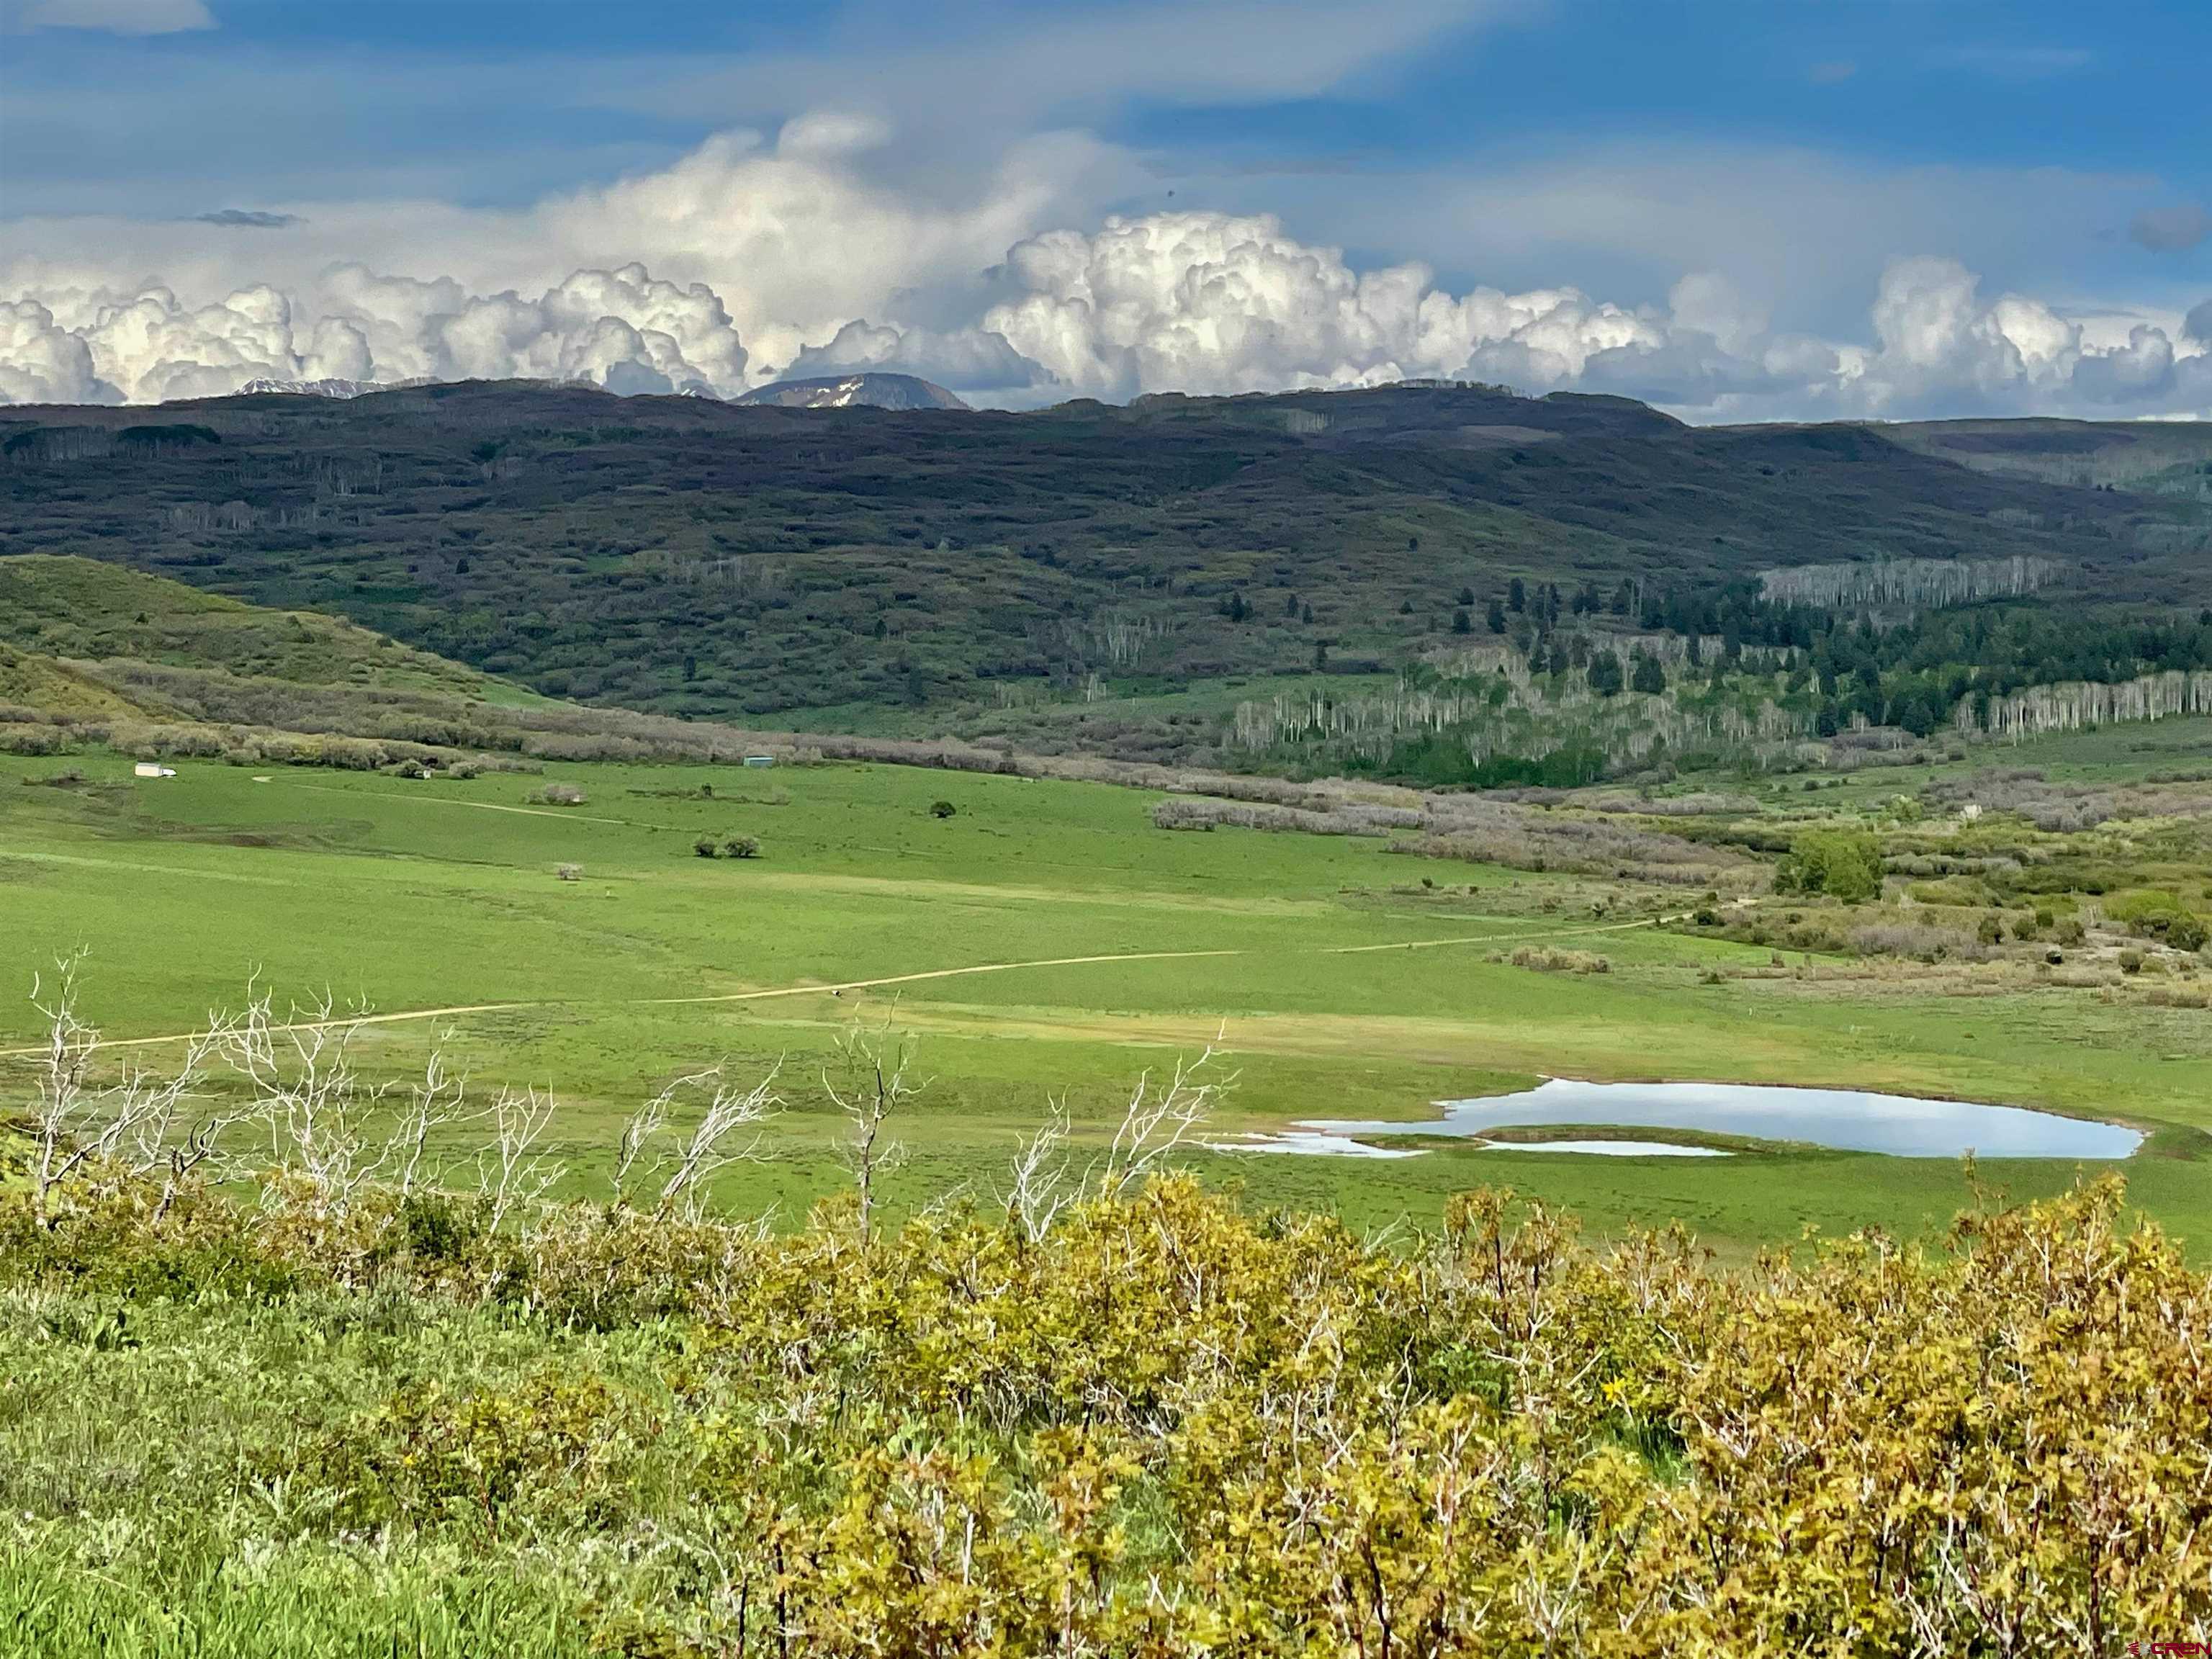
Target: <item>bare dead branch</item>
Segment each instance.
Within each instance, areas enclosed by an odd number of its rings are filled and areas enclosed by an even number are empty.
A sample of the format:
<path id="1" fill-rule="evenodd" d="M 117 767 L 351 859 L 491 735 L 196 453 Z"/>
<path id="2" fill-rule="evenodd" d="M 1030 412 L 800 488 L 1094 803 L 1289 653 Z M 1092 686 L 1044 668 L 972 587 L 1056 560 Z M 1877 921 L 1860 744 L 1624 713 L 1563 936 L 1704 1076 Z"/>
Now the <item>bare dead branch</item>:
<path id="1" fill-rule="evenodd" d="M 493 1143 L 477 1154 L 478 1188 L 487 1204 L 489 1230 L 495 1233 L 509 1216 L 535 1207 L 565 1172 L 564 1166 L 538 1148 L 556 1111 L 557 1103 L 553 1092 L 532 1087 L 520 1093 L 502 1088 L 495 1098 L 489 1115 L 494 1131 Z"/>
<path id="2" fill-rule="evenodd" d="M 1139 1075 L 1096 1182 L 1099 1197 L 1117 1197 L 1142 1182 L 1203 1130 L 1220 1097 L 1237 1083 L 1237 1075 L 1200 1078 L 1220 1055 L 1225 1024 L 1194 1061 L 1178 1060 L 1165 1088 L 1155 1086 L 1149 1071 Z"/>
<path id="3" fill-rule="evenodd" d="M 616 1204 L 632 1205 L 634 1189 L 659 1177 L 653 1213 L 661 1215 L 678 1211 L 694 1218 L 701 1212 L 712 1178 L 727 1165 L 758 1157 L 757 1135 L 738 1146 L 730 1139 L 739 1129 L 767 1121 L 782 1104 L 774 1088 L 781 1061 L 749 1088 L 727 1082 L 721 1065 L 673 1079 L 635 1113 L 618 1138 L 614 1179 Z M 696 1120 L 687 1136 L 673 1125 L 672 1117 L 688 1098 L 702 1098 Z"/>
<path id="4" fill-rule="evenodd" d="M 222 1133 L 242 1115 L 229 1112 L 200 1113 L 199 1084 L 228 1026 L 221 1016 L 210 1016 L 209 1030 L 186 1039 L 184 1054 L 172 1071 L 159 1074 L 131 1057 L 121 1057 L 115 1075 L 102 1081 L 102 1035 L 78 1014 L 77 972 L 86 953 L 81 949 L 58 958 L 52 977 L 35 976 L 30 1000 L 46 1021 L 47 1038 L 36 1061 L 29 1172 L 34 1215 L 41 1225 L 53 1225 L 58 1193 L 68 1185 L 100 1175 L 142 1177 L 163 1170 L 166 1180 L 157 1213 L 166 1213 L 185 1177 L 218 1157 Z"/>
<path id="5" fill-rule="evenodd" d="M 1064 1097 L 1049 1100 L 1047 1120 L 1032 1135 L 1018 1142 L 1004 1206 L 1032 1243 L 1042 1241 L 1064 1209 L 1080 1197 L 1080 1187 L 1069 1168 L 1065 1152 L 1072 1126 Z"/>
<path id="6" fill-rule="evenodd" d="M 872 1237 L 878 1180 L 903 1160 L 903 1147 L 883 1136 L 886 1122 L 927 1085 L 908 1080 L 914 1054 L 911 1042 L 903 1036 L 893 1039 L 888 1014 L 882 1027 L 872 1035 L 856 1024 L 838 1042 L 837 1053 L 848 1080 L 842 1090 L 831 1082 L 827 1066 L 822 1074 L 824 1090 L 849 1121 L 842 1158 L 854 1177 L 859 1200 L 859 1227 L 863 1243 Z"/>

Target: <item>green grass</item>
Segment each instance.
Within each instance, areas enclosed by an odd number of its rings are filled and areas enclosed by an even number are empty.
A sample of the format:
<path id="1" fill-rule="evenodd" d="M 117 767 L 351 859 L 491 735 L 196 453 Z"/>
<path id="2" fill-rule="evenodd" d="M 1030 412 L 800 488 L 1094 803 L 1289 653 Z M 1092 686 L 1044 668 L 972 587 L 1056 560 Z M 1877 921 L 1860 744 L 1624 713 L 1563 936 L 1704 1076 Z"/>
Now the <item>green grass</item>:
<path id="1" fill-rule="evenodd" d="M 263 1566 L 269 1577 L 243 1584 L 218 1550 L 160 1565 L 176 1573 L 151 1583 L 115 1577 L 21 1547 L 0 1550 L 0 1638 L 13 1651 L 62 1659 L 82 1654 L 109 1659 L 301 1659 L 301 1656 L 404 1655 L 415 1659 L 498 1654 L 505 1659 L 583 1659 L 596 1650 L 580 1611 L 553 1583 L 525 1582 L 514 1568 L 488 1573 L 437 1560 L 392 1566 L 318 1546 L 285 1550 Z"/>
<path id="2" fill-rule="evenodd" d="M 582 1551 L 534 1550 L 529 1539 L 483 1555 L 451 1546 L 395 1550 L 309 1535 L 319 1517 L 283 1475 L 311 1428 L 371 1407 L 400 1379 L 433 1371 L 463 1386 L 507 1383 L 547 1359 L 545 1338 L 496 1316 L 432 1316 L 395 1299 L 364 1305 L 326 1296 L 275 1305 L 141 1301 L 123 1315 L 62 1295 L 21 1290 L 0 1302 L 0 1346 L 10 1358 L 12 1409 L 0 1423 L 9 1452 L 0 1483 L 15 1523 L 0 1543 L 0 1652 L 136 1659 L 301 1659 L 307 1655 L 583 1656 L 592 1650 L 586 1605 L 607 1569 Z M 568 1358 L 632 1375 L 649 1335 L 580 1342 Z M 187 1489 L 204 1495 L 198 1504 L 172 1500 Z"/>
<path id="3" fill-rule="evenodd" d="M 563 1102 L 560 1131 L 580 1167 L 599 1168 L 621 1119 L 659 1080 L 721 1058 L 742 1071 L 781 1062 L 788 1109 L 725 1196 L 791 1216 L 842 1182 L 821 1066 L 852 1021 L 888 1021 L 915 1034 L 931 1085 L 903 1127 L 900 1199 L 993 1191 L 1019 1137 L 1061 1096 L 1087 1135 L 1113 1121 L 1137 1074 L 1197 1054 L 1218 1032 L 1240 1078 L 1218 1126 L 1233 1133 L 1316 1116 L 1422 1118 L 1433 1101 L 1524 1085 L 1537 1075 L 1780 1082 L 1936 1094 L 2118 1117 L 2167 1133 L 2130 1165 L 2136 1199 L 2187 1237 L 2212 1238 L 2212 1183 L 2186 1130 L 2212 1128 L 2203 1084 L 2212 1040 L 2201 1011 L 2103 1002 L 2078 989 L 1966 997 L 1897 983 L 1700 979 L 1708 967 L 1766 963 L 1767 951 L 1592 920 L 1586 883 L 1392 857 L 1377 841 L 1152 828 L 1149 794 L 1100 786 L 852 765 L 771 770 L 582 766 L 549 771 L 589 793 L 573 810 L 529 806 L 538 778 L 498 774 L 459 782 L 185 763 L 173 781 L 133 781 L 126 759 L 89 756 L 79 787 L 23 787 L 63 762 L 0 761 L 0 979 L 21 988 L 57 951 L 88 945 L 87 1012 L 118 1039 L 183 1032 L 258 976 L 284 996 L 329 991 L 386 1012 L 481 1009 L 377 1026 L 366 1040 L 373 1064 L 401 1069 L 440 1031 L 478 1084 L 550 1084 Z M 1445 1148 L 1400 1162 L 1201 1153 L 1208 1177 L 1241 1182 L 1255 1201 L 1332 1206 L 1364 1224 L 1436 1216 L 1445 1194 L 1488 1180 L 1573 1205 L 1599 1230 L 1680 1218 L 1728 1249 L 1871 1222 L 1907 1232 L 1941 1224 L 1967 1196 L 1955 1165 L 1820 1152 L 1770 1152 L 1723 1160 L 1607 1160 Z M 1540 974 L 1488 958 L 1519 940 L 1556 939 L 1609 957 L 1610 975 Z M 2024 1198 L 2065 1185 L 2066 1164 L 1986 1165 L 1984 1177 Z M 759 860 L 700 860 L 696 837 L 758 836 Z M 19 1000 L 0 1008 L 0 1047 L 33 1040 L 34 1012 Z"/>

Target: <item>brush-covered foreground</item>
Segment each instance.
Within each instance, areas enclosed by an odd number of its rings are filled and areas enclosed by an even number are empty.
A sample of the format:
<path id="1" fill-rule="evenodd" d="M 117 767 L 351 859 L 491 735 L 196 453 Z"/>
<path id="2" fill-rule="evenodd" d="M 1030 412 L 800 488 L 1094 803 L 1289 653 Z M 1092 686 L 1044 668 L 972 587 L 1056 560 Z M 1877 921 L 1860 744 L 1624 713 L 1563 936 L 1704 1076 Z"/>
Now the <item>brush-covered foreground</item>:
<path id="1" fill-rule="evenodd" d="M 1121 1186 L 1099 1179 L 1056 1216 L 959 1206 L 869 1236 L 849 1201 L 827 1204 L 795 1233 L 616 1205 L 536 1210 L 495 1232 L 476 1201 L 366 1188 L 346 1198 L 294 1172 L 245 1205 L 197 1188 L 84 1180 L 40 1220 L 20 1194 L 0 1200 L 0 1646 L 47 1656 L 590 1655 L 2102 1655 L 2212 1635 L 2212 1288 L 2153 1227 L 2129 1228 L 2112 1180 L 2029 1209 L 1969 1212 L 1939 1247 L 1899 1246 L 1877 1233 L 1723 1271 L 1679 1232 L 1584 1248 L 1559 1216 L 1485 1190 L 1454 1200 L 1441 1233 L 1364 1240 L 1328 1218 L 1251 1212 L 1180 1177 Z"/>

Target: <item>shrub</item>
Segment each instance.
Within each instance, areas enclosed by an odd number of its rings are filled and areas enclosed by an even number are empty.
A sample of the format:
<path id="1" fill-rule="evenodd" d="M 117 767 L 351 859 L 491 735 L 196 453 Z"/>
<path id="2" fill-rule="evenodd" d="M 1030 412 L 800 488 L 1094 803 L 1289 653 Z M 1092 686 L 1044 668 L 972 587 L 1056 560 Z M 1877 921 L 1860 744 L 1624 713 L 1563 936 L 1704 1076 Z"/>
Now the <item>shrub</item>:
<path id="1" fill-rule="evenodd" d="M 576 882 L 581 879 L 583 873 L 582 866 L 571 863 L 564 863 L 556 867 L 556 878 L 562 882 Z"/>
<path id="2" fill-rule="evenodd" d="M 17 725 L 0 725 L 0 752 L 28 757 L 52 756 L 68 752 L 77 747 L 71 732 L 63 727 L 44 724 L 24 724 Z"/>
<path id="3" fill-rule="evenodd" d="M 434 1382 L 403 1387 L 378 1407 L 328 1431 L 280 1472 L 331 1492 L 339 1517 L 358 1527 L 397 1521 L 419 1528 L 465 1519 L 495 1534 L 512 1512 L 521 1508 L 556 1508 L 572 1522 L 611 1516 L 622 1503 L 611 1469 L 630 1445 L 629 1424 L 641 1414 L 597 1377 L 569 1377 L 550 1367 L 511 1392 L 478 1389 L 455 1396 Z"/>
<path id="4" fill-rule="evenodd" d="M 1437 793 L 1417 796 L 1402 790 L 1359 792 L 1338 781 L 1305 786 L 1254 778 L 1237 781 L 1238 801 L 1181 796 L 1155 803 L 1152 815 L 1154 825 L 1165 830 L 1209 830 L 1218 824 L 1334 836 L 1381 836 L 1399 830 L 1420 831 L 1418 838 L 1393 842 L 1392 853 L 1498 864 L 1524 870 L 1574 872 L 1684 885 L 1748 881 L 1759 867 L 1734 849 L 1702 845 L 1686 837 L 1595 817 L 1570 816 L 1482 796 Z M 1231 793 L 1229 780 L 1206 780 L 1206 796 Z"/>
<path id="5" fill-rule="evenodd" d="M 1938 781 L 1920 791 L 1923 801 L 1936 807 L 1976 805 L 1986 811 L 2016 811 L 2040 830 L 2055 833 L 2073 833 L 2089 829 L 2113 817 L 2117 807 L 2110 796 L 2089 788 L 2051 784 L 2039 769 L 2002 768 L 1980 770 L 1963 779 Z"/>
<path id="6" fill-rule="evenodd" d="M 720 857 L 720 850 L 719 843 L 711 836 L 702 836 L 695 841 L 694 850 L 696 856 L 706 859 L 714 859 Z"/>
<path id="7" fill-rule="evenodd" d="M 1538 947 L 1523 946 L 1515 949 L 1509 959 L 1512 965 L 1544 972 L 1571 972 L 1585 975 L 1603 975 L 1610 972 L 1610 960 L 1603 956 L 1576 951 L 1563 951 Z"/>
<path id="8" fill-rule="evenodd" d="M 1879 845 L 1870 834 L 1842 830 L 1808 830 L 1793 836 L 1789 852 L 1776 868 L 1776 891 L 1826 895 L 1850 904 L 1878 898 L 1881 891 L 1882 866 Z"/>
<path id="9" fill-rule="evenodd" d="M 583 804 L 587 799 L 586 792 L 580 786 L 564 782 L 548 782 L 526 798 L 531 803 L 547 805 L 572 806 Z"/>
<path id="10" fill-rule="evenodd" d="M 933 817 L 940 820 L 947 819 L 956 815 L 957 808 L 951 801 L 940 799 L 932 803 L 929 811 Z"/>
<path id="11" fill-rule="evenodd" d="M 2212 934 L 2209 933 L 2206 923 L 2192 915 L 2183 913 L 2165 919 L 2165 926 L 2157 930 L 2164 943 L 2179 951 L 2196 951 L 2203 950 Z"/>
<path id="12" fill-rule="evenodd" d="M 762 850 L 758 838 L 747 835 L 730 836 L 724 844 L 728 856 L 733 859 L 750 859 L 757 857 Z"/>
<path id="13" fill-rule="evenodd" d="M 483 1206 L 441 1192 L 416 1192 L 402 1200 L 398 1212 L 404 1244 L 411 1258 L 421 1263 L 461 1262 L 485 1233 Z"/>
<path id="14" fill-rule="evenodd" d="M 2124 924 L 2137 937 L 2154 940 L 2182 951 L 2192 952 L 2203 948 L 2208 939 L 2207 925 L 2185 907 L 2176 894 L 2165 890 L 2143 890 L 2116 896 L 2104 904 L 2106 915 L 2112 921 Z"/>
<path id="15" fill-rule="evenodd" d="M 1849 949 L 1857 955 L 1912 957 L 1929 963 L 1950 957 L 1973 959 L 1987 955 L 1990 943 L 1958 927 L 1927 921 L 1908 913 L 1905 919 L 1882 921 L 1851 927 L 1845 939 Z"/>

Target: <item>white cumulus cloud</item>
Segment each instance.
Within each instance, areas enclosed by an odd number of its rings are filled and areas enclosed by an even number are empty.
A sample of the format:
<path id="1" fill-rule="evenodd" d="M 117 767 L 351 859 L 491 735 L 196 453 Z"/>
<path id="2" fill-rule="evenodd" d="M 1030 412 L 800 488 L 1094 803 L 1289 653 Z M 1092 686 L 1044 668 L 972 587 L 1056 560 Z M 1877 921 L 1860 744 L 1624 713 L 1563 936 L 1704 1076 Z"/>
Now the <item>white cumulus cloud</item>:
<path id="1" fill-rule="evenodd" d="M 1057 230 L 1017 243 L 1003 264 L 1002 283 L 1012 292 L 991 307 L 980 320 L 1067 391 L 1111 398 L 1159 390 L 1234 393 L 1304 386 L 1372 384 L 1408 377 L 1462 374 L 1486 348 L 1510 344 L 1540 378 L 1571 378 L 1594 352 L 1659 336 L 1650 321 L 1566 289 L 1510 295 L 1483 288 L 1457 297 L 1436 288 L 1429 268 L 1416 263 L 1357 272 L 1338 250 L 1299 242 L 1272 218 L 1188 212 L 1111 220 L 1097 234 Z"/>
<path id="2" fill-rule="evenodd" d="M 1075 186 L 1096 153 L 1080 136 L 1036 136 L 1006 149 L 986 176 L 915 188 L 891 183 L 898 135 L 883 118 L 826 110 L 787 121 L 775 138 L 726 134 L 667 167 L 514 210 L 465 210 L 442 204 L 299 203 L 251 236 L 195 221 L 20 220 L 0 276 L 0 398 L 161 400 L 225 392 L 252 378 L 586 380 L 620 392 L 741 392 L 769 380 L 873 369 L 917 373 L 983 401 L 1024 405 L 1080 395 L 1118 399 L 1158 390 L 1221 394 L 1438 376 L 1634 395 L 1694 419 L 1895 417 L 1972 413 L 2212 414 L 2212 321 L 2191 314 L 2078 313 L 2021 293 L 1990 294 L 1958 259 L 1911 254 L 1869 274 L 1861 324 L 1810 334 L 1777 328 L 1771 272 L 1745 281 L 1720 264 L 1677 270 L 1662 301 L 1622 301 L 1571 286 L 1449 285 L 1419 261 L 1361 265 L 1269 216 L 1195 210 L 1088 219 Z"/>
<path id="3" fill-rule="evenodd" d="M 1871 314 L 1877 345 L 1841 398 L 1848 410 L 1876 415 L 2066 412 L 2081 414 L 2203 413 L 2212 395 L 2212 359 L 2179 356 L 2165 329 L 2139 323 L 2118 343 L 2100 345 L 2085 339 L 2083 328 L 2038 300 L 2009 293 L 1984 301 L 1978 278 L 1954 260 L 1923 257 L 1894 261 L 1884 274 Z"/>
<path id="4" fill-rule="evenodd" d="M 291 301 L 274 287 L 257 283 L 205 306 L 186 307 L 168 289 L 154 286 L 119 303 L 100 307 L 90 326 L 80 331 L 100 378 L 117 387 L 127 402 L 150 402 L 220 394 L 255 376 L 292 374 L 298 368 L 293 349 Z"/>
<path id="5" fill-rule="evenodd" d="M 510 290 L 489 295 L 470 295 L 454 281 L 380 277 L 361 266 L 343 267 L 329 278 L 330 320 L 349 332 L 365 349 L 374 378 L 586 380 L 628 394 L 696 388 L 726 393 L 743 389 L 747 354 L 720 299 L 702 283 L 683 287 L 654 279 L 642 264 L 630 264 L 614 270 L 580 270 L 532 299 Z"/>
<path id="6" fill-rule="evenodd" d="M 82 337 L 58 325 L 50 309 L 35 301 L 0 301 L 0 402 L 82 403 L 114 401 L 116 392 L 96 377 L 89 349 Z"/>

